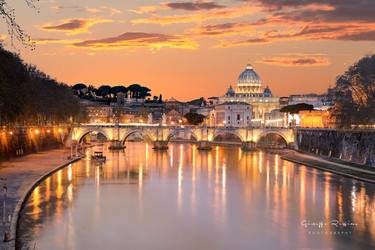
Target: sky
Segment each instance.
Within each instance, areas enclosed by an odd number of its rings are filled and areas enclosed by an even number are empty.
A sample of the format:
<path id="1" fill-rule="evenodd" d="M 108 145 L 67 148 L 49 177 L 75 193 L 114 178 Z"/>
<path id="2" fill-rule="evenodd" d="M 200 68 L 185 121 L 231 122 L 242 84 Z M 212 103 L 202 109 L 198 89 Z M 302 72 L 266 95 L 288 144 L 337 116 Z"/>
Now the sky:
<path id="1" fill-rule="evenodd" d="M 291 94 L 324 93 L 330 85 L 334 86 L 336 77 L 363 56 L 375 53 L 375 0 L 221 0 L 217 1 L 205 0 L 167 0 L 163 1 L 149 0 L 105 0 L 40 0 L 36 5 L 37 9 L 29 8 L 24 0 L 10 0 L 8 8 L 15 8 L 16 20 L 35 42 L 35 49 L 24 48 L 16 43 L 12 46 L 5 24 L 0 22 L 0 39 L 8 49 L 19 52 L 26 62 L 37 65 L 40 69 L 59 81 L 64 82 L 70 85 L 81 82 L 98 86 L 104 84 L 113 85 L 129 85 L 135 83 L 150 87 L 154 95 L 163 94 L 164 99 L 173 97 L 180 100 L 188 100 L 200 97 L 222 96 L 230 85 L 234 86 L 239 75 L 245 68 L 247 63 L 251 63 L 263 81 L 264 86 L 269 86 L 275 96 L 286 96 Z"/>

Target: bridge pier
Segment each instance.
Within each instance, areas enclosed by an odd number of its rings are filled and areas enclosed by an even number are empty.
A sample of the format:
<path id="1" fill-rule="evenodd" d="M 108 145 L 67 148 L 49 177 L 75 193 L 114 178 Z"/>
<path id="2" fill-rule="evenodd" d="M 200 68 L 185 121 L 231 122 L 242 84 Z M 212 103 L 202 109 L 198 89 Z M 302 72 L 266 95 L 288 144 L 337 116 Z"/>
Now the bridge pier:
<path id="1" fill-rule="evenodd" d="M 168 141 L 154 141 L 154 144 L 153 149 L 156 150 L 168 150 Z"/>
<path id="2" fill-rule="evenodd" d="M 111 145 L 109 147 L 110 150 L 122 150 L 126 148 L 125 144 L 124 146 L 123 143 L 121 141 L 117 140 L 113 140 L 112 142 L 111 140 Z"/>
<path id="3" fill-rule="evenodd" d="M 200 150 L 204 150 L 208 151 L 212 149 L 212 146 L 210 141 L 200 141 L 199 140 L 197 149 Z"/>
<path id="4" fill-rule="evenodd" d="M 246 152 L 255 151 L 256 149 L 256 143 L 252 141 L 247 141 L 249 142 L 242 142 L 242 144 L 241 149 Z"/>

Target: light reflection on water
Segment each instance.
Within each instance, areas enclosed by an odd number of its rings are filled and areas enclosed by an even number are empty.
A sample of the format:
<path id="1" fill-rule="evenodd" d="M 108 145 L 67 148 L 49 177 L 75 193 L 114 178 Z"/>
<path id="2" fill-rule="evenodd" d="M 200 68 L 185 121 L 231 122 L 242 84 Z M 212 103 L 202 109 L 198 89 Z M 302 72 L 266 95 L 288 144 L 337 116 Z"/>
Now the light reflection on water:
<path id="1" fill-rule="evenodd" d="M 18 247 L 42 249 L 263 249 L 333 248 L 338 249 L 375 249 L 375 201 L 374 186 L 281 160 L 280 156 L 263 152 L 244 153 L 236 147 L 230 148 L 217 147 L 210 152 L 200 152 L 194 145 L 172 144 L 167 152 L 155 152 L 150 145 L 141 143 L 130 143 L 124 152 L 104 151 L 108 161 L 102 165 L 89 161 L 92 148 L 85 159 L 55 173 L 34 190 L 22 212 L 19 228 Z M 301 225 L 304 220 L 311 222 L 327 222 L 336 219 L 343 222 L 351 222 L 356 224 L 349 227 L 325 226 L 321 228 L 310 225 L 306 228 Z"/>

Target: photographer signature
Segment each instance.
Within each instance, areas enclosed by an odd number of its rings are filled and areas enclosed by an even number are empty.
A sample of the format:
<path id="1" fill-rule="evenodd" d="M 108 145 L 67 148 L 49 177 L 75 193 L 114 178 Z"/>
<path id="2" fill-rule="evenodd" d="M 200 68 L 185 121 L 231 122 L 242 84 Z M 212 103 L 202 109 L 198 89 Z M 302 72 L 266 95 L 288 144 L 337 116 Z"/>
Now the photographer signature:
<path id="1" fill-rule="evenodd" d="M 301 222 L 301 226 L 305 228 L 323 228 L 329 226 L 338 228 L 342 228 L 355 227 L 359 224 L 349 221 L 341 221 L 334 219 L 335 220 L 325 221 L 316 221 L 302 220 Z"/>

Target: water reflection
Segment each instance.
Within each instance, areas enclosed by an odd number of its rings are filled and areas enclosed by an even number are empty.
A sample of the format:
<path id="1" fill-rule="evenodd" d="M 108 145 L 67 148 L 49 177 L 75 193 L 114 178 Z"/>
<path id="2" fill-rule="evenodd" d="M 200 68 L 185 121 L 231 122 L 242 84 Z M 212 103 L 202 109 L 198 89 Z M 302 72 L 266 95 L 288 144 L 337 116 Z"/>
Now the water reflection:
<path id="1" fill-rule="evenodd" d="M 87 152 L 85 160 L 73 164 L 51 176 L 34 190 L 22 212 L 19 229 L 18 248 L 35 247 L 40 249 L 261 249 L 335 248 L 340 249 L 375 249 L 375 211 L 374 186 L 284 161 L 277 155 L 261 152 L 245 153 L 236 148 L 217 147 L 211 152 L 200 152 L 193 145 L 172 144 L 167 152 L 155 152 L 148 144 L 131 143 L 124 152 L 105 152 L 108 160 L 105 164 L 97 164 L 89 160 L 92 149 Z M 333 220 L 354 224 L 348 227 L 327 225 L 320 228 L 310 224 L 322 222 L 328 223 Z"/>

